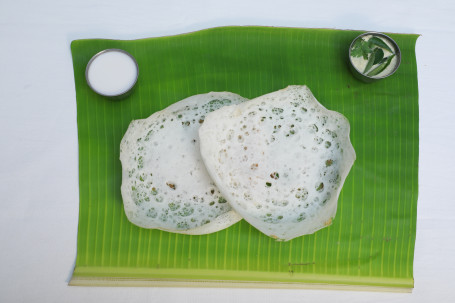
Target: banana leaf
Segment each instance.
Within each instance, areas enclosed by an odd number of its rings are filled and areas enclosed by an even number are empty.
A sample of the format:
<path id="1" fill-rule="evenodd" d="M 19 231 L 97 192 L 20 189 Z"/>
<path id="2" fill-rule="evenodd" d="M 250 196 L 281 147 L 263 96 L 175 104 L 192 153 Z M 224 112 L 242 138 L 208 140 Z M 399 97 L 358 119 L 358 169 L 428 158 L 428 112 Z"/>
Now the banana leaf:
<path id="1" fill-rule="evenodd" d="M 181 35 L 128 41 L 93 39 L 73 41 L 71 45 L 76 90 L 79 151 L 79 193 L 80 199 L 76 265 L 69 285 L 113 285 L 262 287 L 375 289 L 393 291 L 407 291 L 413 287 L 413 261 L 415 240 L 418 185 L 418 94 L 415 46 L 418 35 L 389 34 L 401 48 L 402 62 L 397 72 L 390 77 L 371 84 L 365 84 L 355 79 L 348 69 L 348 48 L 352 40 L 362 32 L 325 29 L 276 28 L 269 27 L 220 27 Z M 192 95 L 214 91 L 230 91 L 251 99 L 293 84 L 307 85 L 323 106 L 346 115 L 351 125 L 351 140 L 357 155 L 357 159 L 344 185 L 338 203 L 337 215 L 330 226 L 310 235 L 306 235 L 287 242 L 278 242 L 262 234 L 243 220 L 225 230 L 210 235 L 192 236 L 140 228 L 130 223 L 124 213 L 121 194 L 121 165 L 119 159 L 119 144 L 131 120 L 145 118 L 173 103 Z M 109 48 L 122 48 L 136 57 L 140 70 L 137 87 L 129 97 L 120 101 L 112 101 L 96 94 L 87 85 L 84 74 L 87 63 L 94 54 Z"/>

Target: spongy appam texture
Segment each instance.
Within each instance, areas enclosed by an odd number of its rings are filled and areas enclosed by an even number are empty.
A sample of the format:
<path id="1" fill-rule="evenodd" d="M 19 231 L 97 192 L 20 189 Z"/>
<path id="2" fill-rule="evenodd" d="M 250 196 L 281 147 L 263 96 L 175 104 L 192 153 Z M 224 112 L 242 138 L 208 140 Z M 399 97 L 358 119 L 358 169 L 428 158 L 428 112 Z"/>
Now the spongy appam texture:
<path id="1" fill-rule="evenodd" d="M 330 224 L 336 213 L 338 197 L 344 182 L 355 159 L 355 152 L 349 140 L 350 125 L 347 119 L 339 113 L 328 110 L 321 105 L 306 86 L 290 86 L 285 89 L 265 95 L 238 105 L 225 107 L 207 115 L 204 124 L 199 130 L 201 155 L 209 173 L 224 196 L 238 213 L 247 221 L 262 232 L 278 240 L 288 240 L 306 234 L 310 234 Z"/>
<path id="2" fill-rule="evenodd" d="M 122 181 L 121 190 L 126 216 L 133 224 L 146 228 L 152 228 L 186 234 L 206 234 L 221 230 L 239 221 L 241 217 L 232 209 L 207 173 L 199 152 L 199 144 L 198 129 L 202 125 L 207 114 L 225 105 L 237 104 L 246 100 L 241 96 L 227 92 L 213 92 L 186 98 L 145 119 L 132 121 L 121 142 L 120 149 L 120 158 L 122 165 Z"/>

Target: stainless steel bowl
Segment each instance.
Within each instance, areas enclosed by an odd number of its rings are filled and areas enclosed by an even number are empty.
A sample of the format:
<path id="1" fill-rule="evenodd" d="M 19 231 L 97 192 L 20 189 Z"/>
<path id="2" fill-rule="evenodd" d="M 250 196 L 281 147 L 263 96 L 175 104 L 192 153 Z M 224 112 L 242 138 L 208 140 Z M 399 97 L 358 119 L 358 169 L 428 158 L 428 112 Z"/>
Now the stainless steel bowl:
<path id="1" fill-rule="evenodd" d="M 139 75 L 139 67 L 136 60 L 131 54 L 124 50 L 120 49 L 116 49 L 112 48 L 114 49 L 106 49 L 96 54 L 91 58 L 86 67 L 85 76 L 88 86 L 95 92 L 100 95 L 108 98 L 113 100 L 117 100 L 125 98 L 131 94 L 133 90 L 136 85 Z M 132 59 L 135 64 L 136 68 L 136 77 L 134 81 L 130 87 L 124 91 L 118 94 L 112 95 L 105 94 L 98 91 L 94 88 L 90 82 L 88 75 L 89 70 L 92 63 L 96 58 L 103 54 L 107 53 L 108 52 L 120 52 L 127 55 L 128 56 Z"/>
<path id="2" fill-rule="evenodd" d="M 388 77 L 395 73 L 400 65 L 401 61 L 401 53 L 400 49 L 397 44 L 393 39 L 386 35 L 382 33 L 376 32 L 366 32 L 356 37 L 352 42 L 349 47 L 349 66 L 352 72 L 356 78 L 364 82 L 369 83 L 377 81 Z M 391 72 L 381 77 L 374 77 L 368 76 L 364 74 L 356 68 L 352 62 L 351 57 L 351 51 L 354 44 L 357 40 L 367 35 L 371 35 L 380 37 L 385 39 L 390 42 L 393 46 L 395 50 L 395 54 L 397 58 L 397 61 L 395 66 Z"/>

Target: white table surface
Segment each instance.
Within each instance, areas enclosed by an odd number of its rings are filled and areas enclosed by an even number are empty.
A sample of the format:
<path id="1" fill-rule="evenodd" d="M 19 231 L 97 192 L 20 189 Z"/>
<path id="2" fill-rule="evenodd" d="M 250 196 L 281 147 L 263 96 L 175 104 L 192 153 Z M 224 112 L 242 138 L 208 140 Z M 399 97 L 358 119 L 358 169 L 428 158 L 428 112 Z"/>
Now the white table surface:
<path id="1" fill-rule="evenodd" d="M 0 0 L 0 257 L 0 302 L 290 302 L 455 302 L 452 293 L 455 287 L 455 199 L 453 194 L 455 185 L 455 98 L 454 94 L 455 2 L 451 0 L 311 1 L 232 0 L 226 1 L 192 0 L 95 1 L 83 0 L 74 1 L 54 0 L 29 1 L 19 0 Z M 75 263 L 78 216 L 78 161 L 75 90 L 70 49 L 70 41 L 81 38 L 103 38 L 134 39 L 183 33 L 222 25 L 259 25 L 367 30 L 421 34 L 416 47 L 418 67 L 420 118 L 420 149 L 418 214 L 414 269 L 415 287 L 412 294 L 307 290 L 152 288 L 92 288 L 66 286 Z"/>

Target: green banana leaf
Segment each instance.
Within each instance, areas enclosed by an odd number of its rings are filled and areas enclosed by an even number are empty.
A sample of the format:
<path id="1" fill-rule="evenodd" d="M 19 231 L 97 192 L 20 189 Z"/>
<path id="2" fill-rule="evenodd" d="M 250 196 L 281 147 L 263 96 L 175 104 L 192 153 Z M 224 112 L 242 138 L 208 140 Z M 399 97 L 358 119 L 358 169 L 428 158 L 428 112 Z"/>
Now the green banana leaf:
<path id="1" fill-rule="evenodd" d="M 76 266 L 69 285 L 163 285 L 265 287 L 326 287 L 373 288 L 396 291 L 410 290 L 413 286 L 413 261 L 415 240 L 418 185 L 418 94 L 415 46 L 418 35 L 390 34 L 400 47 L 402 54 L 401 66 L 393 76 L 370 84 L 365 84 L 355 79 L 348 69 L 348 48 L 352 40 L 362 32 L 341 30 L 257 27 L 221 27 L 176 36 L 127 41 L 95 39 L 73 41 L 71 45 L 76 86 L 79 151 L 79 176 L 80 200 Z M 230 91 L 251 99 L 293 84 L 306 84 L 323 106 L 346 115 L 351 125 L 351 139 L 357 155 L 357 159 L 344 185 L 338 203 L 338 210 L 331 226 L 287 242 L 278 242 L 262 234 L 243 220 L 225 230 L 210 235 L 192 236 L 139 228 L 128 221 L 124 213 L 120 190 L 121 180 L 121 165 L 119 159 L 119 144 L 131 120 L 145 118 L 173 103 L 192 95 L 214 91 Z M 126 50 L 136 58 L 140 69 L 138 84 L 132 95 L 122 101 L 111 101 L 91 91 L 86 82 L 84 73 L 87 63 L 94 54 L 106 48 L 118 48 Z"/>

